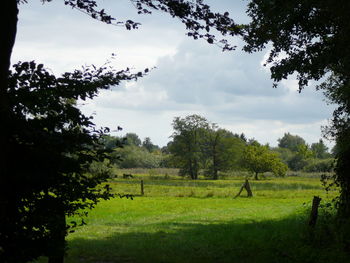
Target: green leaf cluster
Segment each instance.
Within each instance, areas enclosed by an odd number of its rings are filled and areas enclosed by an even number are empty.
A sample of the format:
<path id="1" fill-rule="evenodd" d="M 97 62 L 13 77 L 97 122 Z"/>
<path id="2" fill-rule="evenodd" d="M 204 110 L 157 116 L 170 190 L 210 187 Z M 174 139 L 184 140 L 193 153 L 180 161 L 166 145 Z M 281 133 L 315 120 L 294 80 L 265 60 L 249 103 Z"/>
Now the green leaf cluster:
<path id="1" fill-rule="evenodd" d="M 106 128 L 97 129 L 92 122 L 92 118 L 83 114 L 78 107 L 76 101 L 91 98 L 97 95 L 98 91 L 119 84 L 121 80 L 130 80 L 138 77 L 126 71 L 114 71 L 106 66 L 99 68 L 92 66 L 56 77 L 42 65 L 32 61 L 16 63 L 10 73 L 7 93 L 10 99 L 10 106 L 12 113 L 12 130 L 8 166 L 11 170 L 11 177 L 6 177 L 6 184 L 8 188 L 4 190 L 2 194 L 7 193 L 8 207 L 12 207 L 13 211 L 8 211 L 10 216 L 4 218 L 12 222 L 2 222 L 1 229 L 1 246 L 4 252 L 0 257 L 15 262 L 22 262 L 40 255 L 52 255 L 57 252 L 57 248 L 62 248 L 62 239 L 77 223 L 67 223 L 64 217 L 76 215 L 83 216 L 87 213 L 81 211 L 85 209 L 94 207 L 100 199 L 107 199 L 113 196 L 108 185 L 99 186 L 109 178 L 109 170 L 96 167 L 96 163 L 104 162 L 108 168 L 108 151 L 101 142 L 102 136 L 110 130 Z M 20 249 L 20 253 L 13 253 L 13 243 Z"/>
<path id="2" fill-rule="evenodd" d="M 256 143 L 251 145 L 246 146 L 243 153 L 242 161 L 242 165 L 248 170 L 254 173 L 255 179 L 257 180 L 259 174 L 267 172 L 271 172 L 277 176 L 285 176 L 288 169 L 287 165 L 283 163 L 278 154 L 271 151 L 268 146 L 264 146 Z"/>
<path id="3" fill-rule="evenodd" d="M 170 144 L 169 150 L 176 166 L 180 168 L 180 175 L 189 175 L 191 179 L 197 179 L 199 174 L 200 170 L 204 170 L 206 175 L 214 179 L 218 179 L 218 173 L 221 171 L 227 171 L 238 167 L 240 162 L 239 160 L 244 146 L 245 146 L 244 135 L 233 134 L 232 132 L 220 128 L 215 124 L 211 123 L 203 117 L 198 115 L 189 115 L 184 118 L 176 117 L 173 122 L 173 126 L 174 132 L 172 136 L 173 140 Z"/>

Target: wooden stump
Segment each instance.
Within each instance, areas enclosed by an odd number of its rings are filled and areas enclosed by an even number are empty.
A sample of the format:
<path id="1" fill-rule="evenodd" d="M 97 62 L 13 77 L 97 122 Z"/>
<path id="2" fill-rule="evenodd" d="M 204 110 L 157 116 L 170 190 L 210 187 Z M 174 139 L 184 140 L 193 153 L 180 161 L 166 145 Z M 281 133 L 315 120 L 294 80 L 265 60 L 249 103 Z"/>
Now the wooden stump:
<path id="1" fill-rule="evenodd" d="M 239 195 L 240 197 L 240 195 L 244 188 L 245 190 L 246 188 L 247 193 L 247 197 L 252 197 L 253 195 L 251 189 L 250 184 L 247 178 L 244 183 L 241 187 L 239 192 L 238 193 L 234 198 L 237 198 Z"/>

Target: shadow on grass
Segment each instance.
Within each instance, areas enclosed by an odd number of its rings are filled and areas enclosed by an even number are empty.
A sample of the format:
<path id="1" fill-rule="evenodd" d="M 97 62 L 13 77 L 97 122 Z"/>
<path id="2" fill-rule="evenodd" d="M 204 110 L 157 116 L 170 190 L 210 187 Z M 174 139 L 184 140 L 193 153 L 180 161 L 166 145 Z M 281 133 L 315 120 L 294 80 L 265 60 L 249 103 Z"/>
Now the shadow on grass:
<path id="1" fill-rule="evenodd" d="M 238 220 L 228 223 L 217 222 L 197 221 L 190 223 L 162 223 L 151 225 L 142 232 L 138 231 L 133 232 L 132 221 L 128 230 L 120 226 L 120 231 L 111 233 L 107 226 L 105 230 L 109 234 L 103 239 L 96 239 L 90 235 L 87 239 L 78 238 L 72 238 L 68 244 L 70 248 L 66 262 L 110 263 L 115 262 L 150 262 L 154 263 L 161 262 L 213 262 L 256 263 L 266 262 L 271 263 L 287 263 L 291 262 L 322 263 L 350 262 L 350 256 L 345 254 L 344 250 L 334 244 L 330 245 L 325 236 L 312 238 L 306 230 L 305 218 L 299 217 L 292 217 L 277 221 L 272 220 L 256 222 Z"/>

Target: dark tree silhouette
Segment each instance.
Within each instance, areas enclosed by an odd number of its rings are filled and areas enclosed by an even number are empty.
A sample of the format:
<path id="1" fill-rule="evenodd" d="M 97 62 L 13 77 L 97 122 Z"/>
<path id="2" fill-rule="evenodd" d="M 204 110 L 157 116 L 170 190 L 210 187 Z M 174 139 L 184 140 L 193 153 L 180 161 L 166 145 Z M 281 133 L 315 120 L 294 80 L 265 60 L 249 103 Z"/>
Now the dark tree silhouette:
<path id="1" fill-rule="evenodd" d="M 260 0 L 249 1 L 247 13 L 252 19 L 251 23 L 245 27 L 245 40 L 247 44 L 244 49 L 248 52 L 253 52 L 264 49 L 267 45 L 271 46 L 271 51 L 266 63 L 270 65 L 271 76 L 274 81 L 278 82 L 295 73 L 297 77 L 300 91 L 312 81 L 319 81 L 318 88 L 324 91 L 331 103 L 336 103 L 338 107 L 333 114 L 332 123 L 325 134 L 336 139 L 339 150 L 336 155 L 337 161 L 335 169 L 336 173 L 335 179 L 341 188 L 341 193 L 339 205 L 339 214 L 344 218 L 349 218 L 350 214 L 350 128 L 350 51 L 349 47 L 350 41 L 350 27 L 349 18 L 350 2 L 346 0 L 333 1 L 329 0 L 310 0 L 300 1 L 288 0 L 284 1 L 280 0 L 265 1 Z"/>
<path id="2" fill-rule="evenodd" d="M 115 71 L 108 67 L 97 68 L 93 66 L 65 74 L 58 78 L 48 72 L 43 65 L 32 62 L 17 63 L 8 80 L 8 90 L 10 106 L 13 118 L 12 135 L 10 143 L 12 156 L 7 160 L 12 175 L 7 180 L 7 185 L 12 191 L 8 193 L 8 197 L 15 207 L 2 218 L 5 224 L 1 224 L 1 244 L 2 252 L 0 256 L 1 262 L 24 262 L 42 255 L 48 255 L 51 262 L 62 262 L 65 248 L 64 239 L 70 226 L 65 221 L 65 216 L 80 215 L 79 211 L 85 208 L 93 208 L 100 198 L 107 199 L 112 196 L 109 191 L 109 186 L 97 187 L 109 178 L 108 170 L 90 172 L 90 166 L 95 162 L 101 162 L 108 157 L 107 153 L 112 152 L 104 146 L 102 137 L 108 129 L 96 129 L 89 116 L 82 115 L 76 104 L 77 99 L 83 100 L 95 97 L 99 89 L 107 89 L 113 85 L 117 85 L 123 80 L 137 79 L 143 73 L 131 74 L 127 71 Z"/>

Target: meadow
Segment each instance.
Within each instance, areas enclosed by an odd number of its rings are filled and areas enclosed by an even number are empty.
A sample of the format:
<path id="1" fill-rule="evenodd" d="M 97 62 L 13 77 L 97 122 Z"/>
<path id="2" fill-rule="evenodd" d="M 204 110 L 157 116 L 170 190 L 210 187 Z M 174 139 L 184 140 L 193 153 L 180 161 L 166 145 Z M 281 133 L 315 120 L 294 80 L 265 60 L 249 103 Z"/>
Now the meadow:
<path id="1" fill-rule="evenodd" d="M 69 249 L 65 262 L 72 263 L 84 262 L 93 263 L 136 262 L 257 262 L 350 262 L 350 256 L 346 250 L 336 242 L 336 238 L 332 236 L 332 227 L 326 223 L 330 214 L 322 207 L 316 229 L 310 229 L 307 224 L 313 195 L 321 196 L 324 204 L 336 196 L 337 191 L 326 192 L 321 183 L 319 174 L 294 174 L 284 178 L 277 178 L 270 176 L 258 181 L 250 180 L 253 196 L 247 199 L 245 191 L 239 197 L 234 198 L 244 181 L 246 174 L 235 173 L 227 175 L 224 179 L 215 181 L 204 178 L 194 181 L 178 177 L 175 170 L 130 170 L 128 171 L 118 171 L 119 176 L 110 182 L 114 192 L 122 194 L 133 194 L 133 198 L 116 198 L 101 202 L 89 215 L 85 220 L 87 225 L 77 229 L 67 237 Z M 122 179 L 122 173 L 132 174 L 134 178 Z M 142 179 L 144 183 L 144 195 L 141 195 L 140 184 Z"/>

